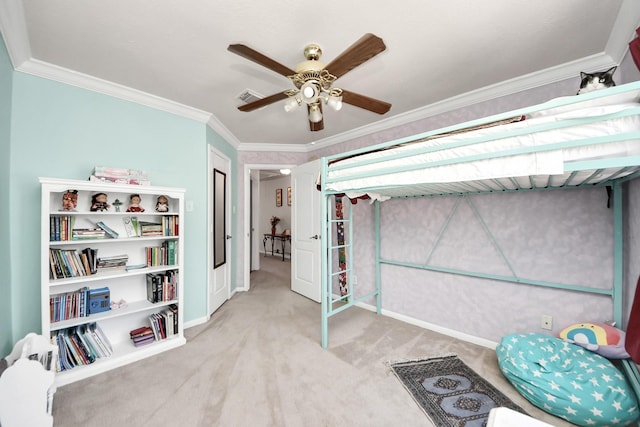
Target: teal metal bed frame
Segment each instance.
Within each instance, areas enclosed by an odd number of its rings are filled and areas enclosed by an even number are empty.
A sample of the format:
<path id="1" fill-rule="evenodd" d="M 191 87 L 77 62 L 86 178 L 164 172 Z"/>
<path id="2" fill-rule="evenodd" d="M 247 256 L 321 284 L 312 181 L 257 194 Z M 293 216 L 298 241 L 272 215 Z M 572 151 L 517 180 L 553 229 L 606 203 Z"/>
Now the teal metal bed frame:
<path id="1" fill-rule="evenodd" d="M 613 306 L 613 318 L 619 326 L 623 324 L 623 183 L 640 176 L 640 156 L 623 157 L 573 162 L 565 166 L 565 173 L 571 174 L 563 184 L 551 186 L 548 179 L 546 185 L 536 186 L 533 179 L 529 180 L 531 186 L 522 186 L 513 181 L 506 187 L 497 181 L 490 187 L 480 181 L 444 184 L 419 183 L 414 186 L 388 184 L 361 188 L 330 190 L 331 184 L 352 179 L 385 175 L 399 172 L 508 156 L 626 140 L 640 140 L 640 131 L 555 143 L 538 147 L 521 147 L 490 154 L 472 155 L 456 159 L 442 160 L 403 168 L 393 167 L 388 168 L 381 164 L 372 171 L 365 173 L 349 171 L 352 167 L 371 164 L 370 161 L 354 159 L 350 165 L 342 165 L 339 160 L 375 151 L 388 150 L 388 158 L 408 157 L 443 149 L 443 146 L 411 149 L 401 154 L 394 154 L 390 148 L 426 139 L 435 135 L 457 131 L 520 116 L 525 116 L 543 109 L 560 107 L 582 101 L 626 93 L 636 93 L 640 96 L 640 81 L 578 96 L 561 98 L 546 103 L 456 125 L 385 143 L 322 158 L 320 182 L 322 194 L 321 215 L 323 222 L 321 240 L 322 262 L 321 266 L 322 282 L 321 302 L 322 308 L 322 348 L 328 348 L 329 318 L 366 300 L 375 298 L 377 314 L 382 313 L 382 298 L 381 265 L 387 264 L 410 268 L 416 268 L 551 288 L 605 295 L 611 297 Z M 376 282 L 375 291 L 355 297 L 351 266 L 353 266 L 353 209 L 346 210 L 344 219 L 334 219 L 331 211 L 332 199 L 335 195 L 347 193 L 373 192 L 393 198 L 451 196 L 502 192 L 559 189 L 597 186 L 611 187 L 614 230 L 614 262 L 612 283 L 610 289 L 604 289 L 491 275 L 440 268 L 425 264 L 405 263 L 382 258 L 380 240 L 380 201 L 374 201 L 375 243 L 375 264 Z M 522 130 L 511 131 L 490 137 L 481 137 L 446 145 L 453 148 L 530 132 L 551 130 L 569 125 L 557 121 Z M 640 375 L 636 364 L 629 360 L 623 360 L 622 366 L 635 393 L 640 397 Z M 346 274 L 349 285 L 349 294 L 337 296 L 333 293 L 334 281 L 339 274 Z M 336 222 L 346 223 L 348 232 L 344 245 L 335 245 L 332 234 Z M 346 249 L 347 259 L 347 270 L 340 270 L 334 261 L 336 250 Z M 610 117 L 622 117 L 630 115 L 640 115 L 640 103 L 637 107 L 614 113 Z M 584 181 L 573 182 L 575 175 L 581 171 L 594 171 L 589 176 L 590 183 Z M 590 118 L 572 119 L 571 125 L 590 122 Z M 343 171 L 348 176 L 333 178 L 329 174 L 333 171 Z M 596 174 L 601 174 L 606 178 L 593 183 Z"/>

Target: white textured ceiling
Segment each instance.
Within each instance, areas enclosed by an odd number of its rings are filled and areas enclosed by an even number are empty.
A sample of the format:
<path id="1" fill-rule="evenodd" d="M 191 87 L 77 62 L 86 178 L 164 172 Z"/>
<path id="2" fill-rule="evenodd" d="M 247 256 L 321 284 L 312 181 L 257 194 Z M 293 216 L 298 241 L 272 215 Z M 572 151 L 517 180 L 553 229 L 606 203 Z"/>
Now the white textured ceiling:
<path id="1" fill-rule="evenodd" d="M 0 7 L 0 26 L 14 66 L 19 70 L 108 93 L 209 122 L 211 126 L 232 143 L 241 147 L 277 147 L 300 151 L 314 143 L 326 143 L 415 120 L 447 107 L 447 100 L 456 97 L 470 103 L 568 78 L 575 78 L 577 88 L 579 71 L 597 71 L 620 62 L 640 20 L 640 0 L 526 0 L 368 1 L 326 0 L 316 3 L 287 0 L 108 0 L 2 0 Z M 324 63 L 328 63 L 367 32 L 383 38 L 387 50 L 336 80 L 335 86 L 391 103 L 391 110 L 383 116 L 347 104 L 338 113 L 325 108 L 324 131 L 310 132 L 303 108 L 286 114 L 280 102 L 252 112 L 239 112 L 237 96 L 248 89 L 266 97 L 293 87 L 289 79 L 227 51 L 228 44 L 242 43 L 292 69 L 303 59 L 303 47 L 311 42 L 321 45 Z"/>

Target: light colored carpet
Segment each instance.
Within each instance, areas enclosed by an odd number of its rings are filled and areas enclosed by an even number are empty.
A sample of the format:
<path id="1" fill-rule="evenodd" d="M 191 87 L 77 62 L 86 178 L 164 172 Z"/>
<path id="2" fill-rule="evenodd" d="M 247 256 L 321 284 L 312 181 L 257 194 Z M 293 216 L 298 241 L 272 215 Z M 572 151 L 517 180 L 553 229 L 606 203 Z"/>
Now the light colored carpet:
<path id="1" fill-rule="evenodd" d="M 54 425 L 58 427 L 89 426 L 415 426 L 433 426 L 385 363 L 389 360 L 455 354 L 533 416 L 559 427 L 571 425 L 532 406 L 515 391 L 499 372 L 495 351 L 457 340 L 358 308 L 348 310 L 330 319 L 329 349 L 322 349 L 320 343 L 320 305 L 290 291 L 290 263 L 275 257 L 262 258 L 262 269 L 251 274 L 251 291 L 237 294 L 222 306 L 206 324 L 186 330 L 187 345 L 103 374 L 59 388 L 54 398 Z"/>

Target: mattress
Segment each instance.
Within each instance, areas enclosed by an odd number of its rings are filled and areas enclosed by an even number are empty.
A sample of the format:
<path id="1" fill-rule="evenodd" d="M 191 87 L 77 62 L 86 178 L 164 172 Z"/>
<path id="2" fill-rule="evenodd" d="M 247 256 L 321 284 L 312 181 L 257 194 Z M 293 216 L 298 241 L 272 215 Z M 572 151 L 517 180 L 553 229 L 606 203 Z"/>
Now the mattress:
<path id="1" fill-rule="evenodd" d="M 558 98 L 527 112 L 524 120 L 435 138 L 416 138 L 416 142 L 398 144 L 387 149 L 380 149 L 334 161 L 328 166 L 326 190 L 344 192 L 351 198 L 366 194 L 374 199 L 383 200 L 399 193 L 390 190 L 405 187 L 421 188 L 421 184 L 438 185 L 466 182 L 485 188 L 497 185 L 496 190 L 562 185 L 569 179 L 582 183 L 595 183 L 608 177 L 602 171 L 594 173 L 594 167 L 585 162 L 607 164 L 606 160 L 625 159 L 640 155 L 640 105 L 638 101 L 638 90 L 577 101 L 577 97 Z M 619 177 L 631 172 L 613 168 L 609 172 Z"/>

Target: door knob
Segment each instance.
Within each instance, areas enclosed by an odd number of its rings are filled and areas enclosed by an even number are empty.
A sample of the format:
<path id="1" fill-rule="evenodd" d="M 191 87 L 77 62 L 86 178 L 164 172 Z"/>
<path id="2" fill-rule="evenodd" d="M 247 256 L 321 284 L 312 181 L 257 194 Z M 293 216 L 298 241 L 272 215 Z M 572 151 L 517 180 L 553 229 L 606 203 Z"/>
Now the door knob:
<path id="1" fill-rule="evenodd" d="M 310 237 L 310 239 L 314 239 L 316 240 L 320 239 L 320 236 L 316 234 L 316 235 Z"/>
<path id="2" fill-rule="evenodd" d="M 230 239 L 233 237 L 230 235 L 226 235 L 226 239 Z"/>

